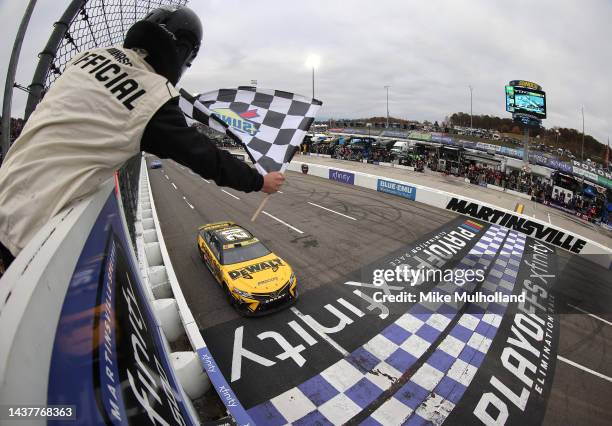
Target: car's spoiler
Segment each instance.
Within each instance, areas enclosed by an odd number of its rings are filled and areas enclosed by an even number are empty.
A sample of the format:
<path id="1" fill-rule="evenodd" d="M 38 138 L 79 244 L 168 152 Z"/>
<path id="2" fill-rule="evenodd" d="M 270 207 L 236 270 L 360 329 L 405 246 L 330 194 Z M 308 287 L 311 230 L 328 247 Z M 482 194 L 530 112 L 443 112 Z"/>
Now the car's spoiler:
<path id="1" fill-rule="evenodd" d="M 198 228 L 200 230 L 213 230 L 226 227 L 228 226 L 235 225 L 235 223 L 231 221 L 226 221 L 224 222 L 218 222 L 204 225 Z"/>

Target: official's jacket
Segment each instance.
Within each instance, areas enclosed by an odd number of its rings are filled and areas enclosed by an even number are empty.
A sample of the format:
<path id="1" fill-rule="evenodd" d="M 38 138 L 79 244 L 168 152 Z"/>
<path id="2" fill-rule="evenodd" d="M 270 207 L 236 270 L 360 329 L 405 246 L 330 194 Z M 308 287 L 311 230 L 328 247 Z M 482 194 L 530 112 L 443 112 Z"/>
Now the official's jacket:
<path id="1" fill-rule="evenodd" d="M 143 54 L 133 50 L 112 47 L 92 50 L 78 55 L 67 66 L 63 74 L 56 80 L 28 120 L 20 136 L 9 150 L 0 170 L 0 241 L 16 256 L 45 223 L 69 204 L 92 193 L 127 160 L 144 149 L 165 158 L 173 158 L 218 183 L 246 191 L 260 190 L 264 179 L 247 165 L 218 150 L 209 140 L 187 125 L 177 105 L 178 93 L 171 83 L 156 73 L 146 61 Z"/>

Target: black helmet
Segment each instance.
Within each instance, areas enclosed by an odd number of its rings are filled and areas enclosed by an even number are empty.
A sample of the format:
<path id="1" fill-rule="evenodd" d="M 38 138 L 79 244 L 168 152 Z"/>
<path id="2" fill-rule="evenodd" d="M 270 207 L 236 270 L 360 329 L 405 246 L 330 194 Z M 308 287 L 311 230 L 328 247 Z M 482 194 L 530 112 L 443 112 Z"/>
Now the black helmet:
<path id="1" fill-rule="evenodd" d="M 177 83 L 181 76 L 198 54 L 203 34 L 201 21 L 197 15 L 188 7 L 164 6 L 153 10 L 129 29 L 124 42 L 124 48 L 141 48 L 148 52 L 147 60 L 159 74 L 163 75 L 170 80 L 173 84 Z"/>

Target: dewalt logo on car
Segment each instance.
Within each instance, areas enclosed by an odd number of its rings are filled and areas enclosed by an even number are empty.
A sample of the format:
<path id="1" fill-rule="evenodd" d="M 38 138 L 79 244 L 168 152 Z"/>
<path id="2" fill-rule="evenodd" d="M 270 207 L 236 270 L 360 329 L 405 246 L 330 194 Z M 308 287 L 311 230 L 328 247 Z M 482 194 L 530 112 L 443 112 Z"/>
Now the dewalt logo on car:
<path id="1" fill-rule="evenodd" d="M 228 273 L 231 279 L 235 280 L 239 278 L 251 279 L 253 278 L 252 274 L 253 274 L 270 269 L 274 272 L 276 272 L 280 266 L 284 266 L 283 262 L 278 258 L 276 258 L 268 261 L 264 261 L 249 265 L 239 269 L 230 271 Z"/>

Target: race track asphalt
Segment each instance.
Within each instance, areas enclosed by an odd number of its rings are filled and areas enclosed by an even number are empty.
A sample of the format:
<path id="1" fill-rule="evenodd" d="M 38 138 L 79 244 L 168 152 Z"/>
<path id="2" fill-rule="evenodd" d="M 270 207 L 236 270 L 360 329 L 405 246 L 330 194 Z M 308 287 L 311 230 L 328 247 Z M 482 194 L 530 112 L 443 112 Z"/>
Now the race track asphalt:
<path id="1" fill-rule="evenodd" d="M 175 271 L 186 299 L 204 337 L 222 371 L 246 408 L 261 407 L 276 396 L 288 392 L 338 362 L 389 327 L 403 313 L 392 311 L 385 318 L 356 299 L 356 288 L 345 282 L 368 282 L 368 266 L 420 245 L 459 226 L 466 219 L 455 214 L 387 194 L 306 175 L 289 172 L 281 193 L 273 195 L 256 221 L 249 220 L 264 196 L 259 193 L 247 194 L 221 187 L 196 175 L 187 168 L 163 159 L 163 169 L 148 170 L 159 220 Z M 448 424 L 479 423 L 473 412 L 486 391 L 501 393 L 496 389 L 490 389 L 491 377 L 496 377 L 518 396 L 527 389 L 527 404 L 523 409 L 507 397 L 508 416 L 506 424 L 612 424 L 612 279 L 610 272 L 568 253 L 555 250 L 548 273 L 555 276 L 548 300 L 551 317 L 549 322 L 550 342 L 538 348 L 534 345 L 524 353 L 514 344 L 514 356 L 508 347 L 513 334 L 513 317 L 508 310 L 482 364 L 460 403 L 447 420 Z M 196 247 L 196 230 L 202 224 L 230 219 L 244 226 L 293 267 L 298 280 L 300 298 L 293 308 L 262 318 L 242 318 L 227 303 L 221 290 L 199 257 Z M 366 315 L 349 315 L 342 328 L 323 336 L 304 340 L 304 335 L 296 332 L 295 324 L 306 314 L 331 330 L 338 323 L 338 312 L 347 303 Z M 242 336 L 241 345 L 275 364 L 267 367 L 244 357 L 237 378 L 235 369 L 237 336 Z M 529 248 L 535 244 L 529 237 L 517 281 L 538 281 L 537 272 L 528 262 Z M 293 348 L 303 345 L 298 357 L 279 358 L 280 335 Z M 367 413 L 374 411 L 386 401 L 369 400 L 361 407 L 362 413 L 347 420 L 355 424 Z M 531 374 L 526 353 L 540 354 L 548 344 L 550 360 L 544 365 L 541 359 L 531 361 L 538 371 Z M 409 368 L 400 380 L 407 380 L 415 372 Z M 537 379 L 544 390 L 540 396 L 536 391 Z M 466 253 L 458 253 L 451 263 L 455 263 Z M 303 356 L 302 366 L 294 359 Z M 525 375 L 519 374 L 521 368 L 527 368 Z M 515 375 L 508 376 L 514 365 Z"/>

